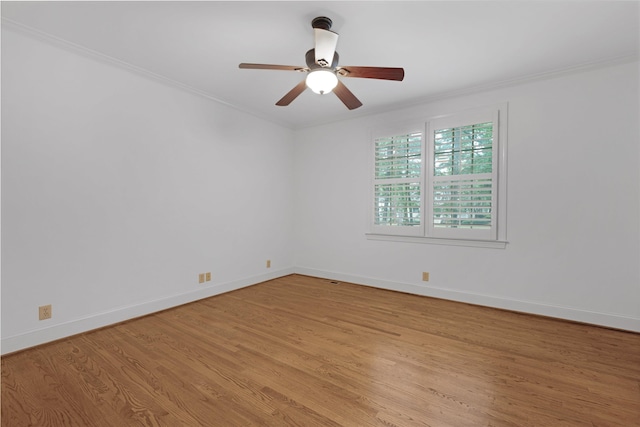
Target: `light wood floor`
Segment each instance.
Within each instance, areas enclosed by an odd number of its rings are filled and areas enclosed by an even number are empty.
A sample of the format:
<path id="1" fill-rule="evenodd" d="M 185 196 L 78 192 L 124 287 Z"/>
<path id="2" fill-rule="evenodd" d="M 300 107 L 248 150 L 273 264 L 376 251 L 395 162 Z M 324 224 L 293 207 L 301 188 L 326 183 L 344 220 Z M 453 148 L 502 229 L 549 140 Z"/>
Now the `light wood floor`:
<path id="1" fill-rule="evenodd" d="M 612 330 L 348 284 L 331 284 L 328 280 L 292 275 L 11 355 L 2 358 L 2 426 L 285 426 L 614 426 L 640 426 L 640 334 Z"/>

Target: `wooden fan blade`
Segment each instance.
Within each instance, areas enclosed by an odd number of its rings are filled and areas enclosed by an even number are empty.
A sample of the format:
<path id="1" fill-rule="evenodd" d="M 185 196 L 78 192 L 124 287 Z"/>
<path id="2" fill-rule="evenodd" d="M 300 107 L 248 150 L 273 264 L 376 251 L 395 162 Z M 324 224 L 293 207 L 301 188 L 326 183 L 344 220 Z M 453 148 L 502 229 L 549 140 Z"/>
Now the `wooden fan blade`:
<path id="1" fill-rule="evenodd" d="M 349 110 L 353 110 L 363 105 L 354 94 L 338 79 L 338 85 L 332 90 L 336 95 L 345 105 Z"/>
<path id="2" fill-rule="evenodd" d="M 308 71 L 308 69 L 304 67 L 296 66 L 280 65 L 266 64 L 244 63 L 240 63 L 238 68 L 245 69 L 256 69 L 273 70 L 296 71 Z"/>
<path id="3" fill-rule="evenodd" d="M 404 68 L 384 67 L 374 67 L 352 66 L 345 66 L 343 67 L 338 67 L 337 73 L 344 77 L 366 78 L 402 81 L 404 77 Z"/>
<path id="4" fill-rule="evenodd" d="M 338 39 L 338 34 L 331 31 L 319 28 L 314 28 L 315 42 L 315 63 L 323 67 L 330 67 L 332 66 Z"/>
<path id="5" fill-rule="evenodd" d="M 303 80 L 297 85 L 277 102 L 276 105 L 281 106 L 287 106 L 296 98 L 306 89 L 306 82 L 307 81 Z"/>

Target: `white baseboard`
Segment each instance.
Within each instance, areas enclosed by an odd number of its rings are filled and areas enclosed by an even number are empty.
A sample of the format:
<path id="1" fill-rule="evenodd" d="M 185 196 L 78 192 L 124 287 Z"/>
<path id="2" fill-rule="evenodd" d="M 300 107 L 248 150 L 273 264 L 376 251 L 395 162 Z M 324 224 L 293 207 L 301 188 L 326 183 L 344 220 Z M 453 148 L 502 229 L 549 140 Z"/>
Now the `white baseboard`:
<path id="1" fill-rule="evenodd" d="M 623 330 L 635 332 L 640 332 L 640 319 L 612 314 L 588 311 L 574 308 L 543 304 L 539 303 L 457 291 L 442 288 L 395 282 L 366 277 L 301 267 L 296 267 L 295 272 L 299 274 L 347 282 L 384 289 L 443 299 L 496 308 L 556 318 Z"/>
<path id="2" fill-rule="evenodd" d="M 4 355 L 31 347 L 89 331 L 178 306 L 195 301 L 281 277 L 295 273 L 294 268 L 286 268 L 272 271 L 268 273 L 201 288 L 195 291 L 175 295 L 120 308 L 67 322 L 9 337 L 2 337 L 0 353 Z"/>
<path id="3" fill-rule="evenodd" d="M 640 332 L 640 319 L 611 314 L 594 312 L 565 307 L 464 292 L 428 286 L 421 286 L 335 272 L 301 267 L 291 267 L 264 274 L 215 285 L 189 292 L 116 309 L 67 322 L 9 337 L 2 337 L 0 354 L 6 354 L 114 324 L 231 291 L 295 273 L 305 275 L 347 282 L 384 289 L 502 309 L 557 318 L 635 332 Z"/>

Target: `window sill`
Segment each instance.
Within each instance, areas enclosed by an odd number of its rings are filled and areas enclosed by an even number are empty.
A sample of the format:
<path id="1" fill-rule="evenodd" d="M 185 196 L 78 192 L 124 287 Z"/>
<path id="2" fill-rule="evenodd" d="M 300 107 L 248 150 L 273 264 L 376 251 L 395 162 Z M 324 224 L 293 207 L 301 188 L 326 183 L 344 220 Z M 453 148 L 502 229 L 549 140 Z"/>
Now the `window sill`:
<path id="1" fill-rule="evenodd" d="M 431 244 L 457 246 L 475 247 L 499 249 L 505 249 L 508 242 L 504 241 L 484 240 L 455 239 L 445 238 L 439 238 L 415 236 L 405 236 L 381 234 L 366 233 L 366 237 L 368 240 L 391 241 L 412 243 Z"/>

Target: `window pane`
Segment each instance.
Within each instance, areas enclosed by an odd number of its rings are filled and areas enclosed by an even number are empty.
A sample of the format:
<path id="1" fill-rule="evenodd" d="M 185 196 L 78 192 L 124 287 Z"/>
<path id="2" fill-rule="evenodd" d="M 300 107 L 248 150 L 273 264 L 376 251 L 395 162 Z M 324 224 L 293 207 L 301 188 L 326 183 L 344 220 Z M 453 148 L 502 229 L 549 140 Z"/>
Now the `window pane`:
<path id="1" fill-rule="evenodd" d="M 387 184 L 375 185 L 375 204 L 374 221 L 375 225 L 398 226 L 420 226 L 420 203 L 421 199 L 419 183 L 404 183 L 402 184 Z"/>
<path id="2" fill-rule="evenodd" d="M 488 122 L 452 128 L 438 129 L 434 131 L 434 176 L 467 175 L 465 174 L 492 173 L 493 122 Z"/>
<path id="3" fill-rule="evenodd" d="M 435 228 L 459 228 L 490 229 L 492 217 L 492 178 L 485 179 L 450 181 L 443 181 L 434 183 L 433 216 L 433 223 Z"/>
<path id="4" fill-rule="evenodd" d="M 422 133 L 414 133 L 399 136 L 380 138 L 375 140 L 375 179 L 415 178 L 420 176 L 421 170 L 421 151 Z"/>

